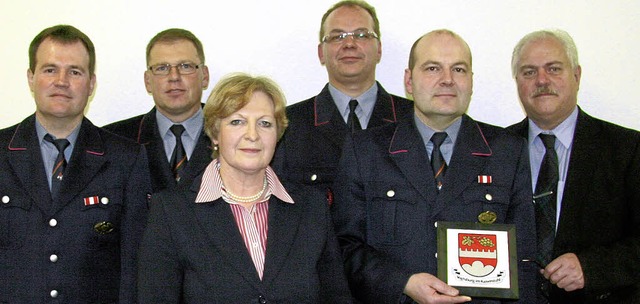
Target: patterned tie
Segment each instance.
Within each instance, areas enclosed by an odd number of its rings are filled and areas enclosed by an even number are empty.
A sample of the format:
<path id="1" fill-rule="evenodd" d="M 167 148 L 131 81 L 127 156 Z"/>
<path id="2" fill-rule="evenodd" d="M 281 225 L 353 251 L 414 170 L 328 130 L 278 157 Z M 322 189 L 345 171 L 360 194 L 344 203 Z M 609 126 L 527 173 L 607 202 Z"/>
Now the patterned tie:
<path id="1" fill-rule="evenodd" d="M 540 254 L 540 262 L 545 266 L 553 259 L 553 246 L 555 235 L 556 219 L 557 190 L 559 177 L 558 158 L 555 149 L 555 135 L 541 134 L 539 136 L 544 144 L 546 150 L 541 165 L 536 185 L 534 197 L 538 242 L 538 246 Z"/>
<path id="2" fill-rule="evenodd" d="M 169 128 L 174 135 L 176 140 L 176 144 L 173 151 L 170 162 L 173 173 L 176 181 L 179 182 L 181 177 L 181 174 L 188 161 L 186 153 L 182 143 L 181 136 L 185 130 L 183 126 L 179 124 L 175 124 Z"/>
<path id="3" fill-rule="evenodd" d="M 54 139 L 50 134 L 46 134 L 44 137 L 45 140 L 55 145 L 58 151 L 58 152 L 52 172 L 51 187 L 51 194 L 53 199 L 55 200 L 57 196 L 63 179 L 64 173 L 66 166 L 66 161 L 64 153 L 65 149 L 71 144 L 67 139 Z"/>
<path id="4" fill-rule="evenodd" d="M 358 106 L 358 101 L 354 99 L 349 101 L 349 107 L 350 111 L 348 117 L 347 124 L 351 130 L 353 132 L 357 130 L 362 130 L 360 123 L 355 111 L 357 106 Z"/>
<path id="5" fill-rule="evenodd" d="M 433 170 L 437 188 L 439 190 L 442 188 L 444 175 L 446 171 L 447 167 L 446 163 L 442 154 L 440 150 L 441 145 L 447 137 L 447 132 L 437 132 L 433 134 L 430 140 L 434 145 L 431 156 L 431 165 Z"/>

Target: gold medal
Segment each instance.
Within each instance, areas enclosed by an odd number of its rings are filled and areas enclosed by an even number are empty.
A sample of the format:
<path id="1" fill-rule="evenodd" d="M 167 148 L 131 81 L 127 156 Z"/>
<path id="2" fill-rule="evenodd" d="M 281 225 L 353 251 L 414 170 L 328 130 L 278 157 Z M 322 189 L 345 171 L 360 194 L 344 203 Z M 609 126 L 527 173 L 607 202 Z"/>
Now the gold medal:
<path id="1" fill-rule="evenodd" d="M 479 214 L 478 217 L 479 222 L 485 224 L 492 224 L 496 221 L 497 217 L 497 214 L 491 211 L 486 211 Z"/>

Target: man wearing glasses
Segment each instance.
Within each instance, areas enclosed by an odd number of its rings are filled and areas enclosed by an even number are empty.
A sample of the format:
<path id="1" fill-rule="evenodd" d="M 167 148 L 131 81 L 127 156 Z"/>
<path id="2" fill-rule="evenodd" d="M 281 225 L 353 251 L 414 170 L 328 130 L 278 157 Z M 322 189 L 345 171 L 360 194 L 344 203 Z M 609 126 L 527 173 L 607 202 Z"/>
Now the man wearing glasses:
<path id="1" fill-rule="evenodd" d="M 286 109 L 290 124 L 279 144 L 272 166 L 282 178 L 295 182 L 312 185 L 327 195 L 330 204 L 333 196 L 331 188 L 337 168 L 345 136 L 356 130 L 370 128 L 397 121 L 400 117 L 410 115 L 413 111 L 412 103 L 408 100 L 387 93 L 375 79 L 375 68 L 381 57 L 381 48 L 379 24 L 374 7 L 363 1 L 346 0 L 336 3 L 322 17 L 318 50 L 319 61 L 327 68 L 329 82 L 317 96 L 290 106 Z"/>
<path id="2" fill-rule="evenodd" d="M 155 107 L 148 113 L 105 126 L 109 130 L 120 135 L 133 139 L 147 148 L 154 192 L 174 187 L 179 183 L 189 183 L 211 160 L 210 144 L 203 132 L 203 120 L 201 99 L 203 90 L 209 85 L 209 72 L 205 62 L 205 57 L 202 44 L 196 36 L 187 30 L 174 28 L 160 32 L 150 40 L 146 49 L 146 57 L 147 69 L 144 76 L 146 90 L 153 96 Z"/>

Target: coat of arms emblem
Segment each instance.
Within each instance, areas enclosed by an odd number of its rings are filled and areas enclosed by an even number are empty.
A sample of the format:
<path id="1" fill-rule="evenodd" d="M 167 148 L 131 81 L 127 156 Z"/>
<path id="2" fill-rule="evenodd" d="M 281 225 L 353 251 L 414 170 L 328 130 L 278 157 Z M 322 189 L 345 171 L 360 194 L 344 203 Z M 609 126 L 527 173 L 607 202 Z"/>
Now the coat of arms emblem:
<path id="1" fill-rule="evenodd" d="M 460 233 L 458 236 L 458 256 L 459 262 L 463 270 L 468 274 L 475 277 L 484 277 L 490 274 L 495 270 L 497 263 L 497 238 L 495 234 L 480 234 Z"/>

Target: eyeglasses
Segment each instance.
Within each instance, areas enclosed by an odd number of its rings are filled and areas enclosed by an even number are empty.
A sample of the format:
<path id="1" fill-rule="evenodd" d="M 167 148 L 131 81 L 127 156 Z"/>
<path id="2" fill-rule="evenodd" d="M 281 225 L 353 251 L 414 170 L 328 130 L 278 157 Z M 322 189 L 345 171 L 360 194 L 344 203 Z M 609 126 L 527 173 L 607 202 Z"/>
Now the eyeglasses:
<path id="1" fill-rule="evenodd" d="M 160 76 L 164 76 L 169 75 L 173 67 L 176 67 L 179 74 L 182 75 L 187 75 L 195 73 L 198 68 L 202 66 L 202 64 L 198 65 L 189 62 L 185 62 L 174 65 L 166 63 L 162 64 L 158 64 L 147 67 L 154 75 Z"/>
<path id="2" fill-rule="evenodd" d="M 377 33 L 365 30 L 356 30 L 358 31 L 350 32 L 334 33 L 327 35 L 322 38 L 322 42 L 327 43 L 342 43 L 346 38 L 350 36 L 354 38 L 354 40 L 359 41 L 364 41 L 372 39 L 378 39 Z"/>

